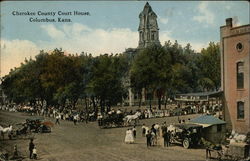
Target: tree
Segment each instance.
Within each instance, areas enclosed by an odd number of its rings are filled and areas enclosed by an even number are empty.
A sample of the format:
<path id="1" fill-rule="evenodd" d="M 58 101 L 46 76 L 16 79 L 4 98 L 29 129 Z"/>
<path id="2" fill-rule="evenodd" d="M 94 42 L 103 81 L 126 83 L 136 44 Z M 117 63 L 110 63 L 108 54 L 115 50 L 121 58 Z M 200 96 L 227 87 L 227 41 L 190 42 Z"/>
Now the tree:
<path id="1" fill-rule="evenodd" d="M 167 83 L 170 79 L 170 75 L 169 73 L 171 65 L 171 59 L 170 55 L 166 53 L 164 49 L 160 46 L 154 45 L 149 47 L 148 47 L 140 51 L 137 56 L 136 56 L 131 68 L 130 75 L 131 82 L 131 86 L 134 90 L 135 91 L 141 92 L 142 88 L 145 88 L 146 90 L 150 95 L 150 109 L 151 107 L 151 101 L 155 91 L 158 98 L 158 107 L 160 110 L 161 106 L 161 100 L 165 92 Z"/>
<path id="2" fill-rule="evenodd" d="M 219 90 L 220 84 L 220 54 L 219 45 L 218 43 L 210 42 L 208 47 L 206 49 L 202 49 L 201 54 L 201 56 L 198 64 L 200 69 L 200 73 L 201 77 L 198 82 L 199 82 L 199 84 L 203 89 L 203 91 L 206 91 Z"/>
<path id="3" fill-rule="evenodd" d="M 111 56 L 107 55 L 109 54 L 104 54 L 94 58 L 92 67 L 91 68 L 91 78 L 89 82 L 88 83 L 89 91 L 90 89 L 99 100 L 100 98 L 101 111 L 103 112 L 106 105 L 108 111 L 109 110 L 110 110 L 111 105 L 115 105 L 119 102 L 122 102 L 122 99 L 125 93 L 124 84 L 123 86 L 122 80 L 122 76 L 123 76 L 125 71 L 127 71 L 122 66 L 126 66 L 126 62 L 121 55 Z"/>

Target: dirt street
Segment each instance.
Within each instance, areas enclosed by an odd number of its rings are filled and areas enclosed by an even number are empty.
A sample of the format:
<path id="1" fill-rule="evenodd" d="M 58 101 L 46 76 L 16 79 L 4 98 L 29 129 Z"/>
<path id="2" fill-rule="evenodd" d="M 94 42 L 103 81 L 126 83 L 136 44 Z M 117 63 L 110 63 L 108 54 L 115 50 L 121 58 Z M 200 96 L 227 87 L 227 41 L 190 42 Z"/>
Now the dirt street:
<path id="1" fill-rule="evenodd" d="M 137 126 L 137 136 L 135 144 L 125 144 L 124 142 L 126 127 L 122 128 L 101 129 L 98 127 L 97 122 L 81 123 L 74 125 L 73 122 L 65 121 L 60 120 L 61 125 L 55 125 L 52 129 L 52 133 L 35 134 L 34 142 L 37 148 L 38 160 L 59 161 L 149 161 L 186 160 L 205 160 L 205 149 L 185 149 L 179 145 L 174 145 L 165 149 L 162 145 L 163 139 L 160 140 L 161 144 L 157 146 L 148 148 L 146 146 L 146 138 L 141 136 L 141 126 Z M 29 160 L 28 156 L 29 154 L 28 147 L 29 143 L 29 139 L 24 139 L 8 140 L 6 135 L 4 140 L 0 139 L 0 149 L 9 151 L 11 157 L 15 143 L 18 147 L 18 149 L 25 158 L 24 160 Z M 35 117 L 24 113 L 19 113 L 0 111 L 0 125 L 16 124 L 25 121 L 26 118 Z M 144 123 L 148 126 L 150 126 L 154 123 L 162 124 L 165 120 L 168 124 L 177 122 L 177 117 L 166 117 L 164 118 L 159 118 L 143 120 L 140 120 L 140 124 Z M 181 116 L 180 119 L 185 119 L 195 117 L 195 115 L 190 115 L 186 116 Z M 54 122 L 55 122 L 55 119 L 45 118 Z"/>

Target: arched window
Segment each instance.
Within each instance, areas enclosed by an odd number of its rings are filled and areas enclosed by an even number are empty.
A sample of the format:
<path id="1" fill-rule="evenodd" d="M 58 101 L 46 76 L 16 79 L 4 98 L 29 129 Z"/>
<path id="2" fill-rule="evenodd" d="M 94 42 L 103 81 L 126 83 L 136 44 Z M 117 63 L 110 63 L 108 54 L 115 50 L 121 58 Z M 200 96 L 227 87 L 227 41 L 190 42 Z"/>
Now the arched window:
<path id="1" fill-rule="evenodd" d="M 237 65 L 237 88 L 239 89 L 244 88 L 244 63 L 242 62 L 238 62 Z"/>
<path id="2" fill-rule="evenodd" d="M 143 34 L 141 30 L 140 33 L 140 40 L 143 40 Z"/>
<path id="3" fill-rule="evenodd" d="M 237 103 L 237 119 L 244 119 L 244 102 L 240 101 L 238 102 Z"/>
<path id="4" fill-rule="evenodd" d="M 154 36 L 154 32 L 152 32 L 151 39 L 154 40 L 155 39 Z"/>

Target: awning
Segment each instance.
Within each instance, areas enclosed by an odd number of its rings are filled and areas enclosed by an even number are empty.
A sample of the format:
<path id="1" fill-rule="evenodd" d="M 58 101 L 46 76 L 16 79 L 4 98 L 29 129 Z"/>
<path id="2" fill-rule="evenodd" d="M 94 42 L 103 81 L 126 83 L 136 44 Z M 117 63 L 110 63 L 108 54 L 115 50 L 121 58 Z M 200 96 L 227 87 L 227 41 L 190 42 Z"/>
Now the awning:
<path id="1" fill-rule="evenodd" d="M 208 101 L 209 98 L 214 97 L 218 97 L 222 95 L 223 91 L 214 91 L 212 92 L 207 92 L 193 93 L 177 94 L 175 96 L 175 100 L 180 101 Z"/>
<path id="2" fill-rule="evenodd" d="M 202 115 L 200 116 L 190 120 L 189 122 L 195 124 L 202 125 L 204 127 L 208 127 L 214 125 L 222 124 L 226 124 L 226 122 L 215 117 L 211 115 Z"/>

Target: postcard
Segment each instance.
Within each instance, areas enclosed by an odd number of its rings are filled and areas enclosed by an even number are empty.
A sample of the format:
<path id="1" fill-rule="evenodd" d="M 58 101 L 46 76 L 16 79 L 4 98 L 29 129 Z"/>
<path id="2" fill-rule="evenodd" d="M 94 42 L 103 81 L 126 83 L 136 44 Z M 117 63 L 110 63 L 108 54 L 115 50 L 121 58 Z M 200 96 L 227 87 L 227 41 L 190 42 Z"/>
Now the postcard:
<path id="1" fill-rule="evenodd" d="M 247 144 L 248 137 L 247 133 L 250 129 L 249 111 L 249 36 L 250 32 L 249 19 L 249 1 L 244 1 L 1 1 L 1 28 L 0 75 L 1 81 L 0 92 L 0 160 L 28 160 L 32 159 L 57 161 L 61 160 L 70 161 L 131 161 L 204 160 L 210 157 L 217 157 L 226 143 L 225 138 L 231 136 L 232 142 L 243 142 Z M 242 138 L 233 137 L 242 133 Z M 245 154 L 242 158 L 247 158 L 250 154 Z"/>

